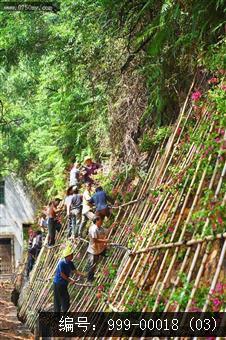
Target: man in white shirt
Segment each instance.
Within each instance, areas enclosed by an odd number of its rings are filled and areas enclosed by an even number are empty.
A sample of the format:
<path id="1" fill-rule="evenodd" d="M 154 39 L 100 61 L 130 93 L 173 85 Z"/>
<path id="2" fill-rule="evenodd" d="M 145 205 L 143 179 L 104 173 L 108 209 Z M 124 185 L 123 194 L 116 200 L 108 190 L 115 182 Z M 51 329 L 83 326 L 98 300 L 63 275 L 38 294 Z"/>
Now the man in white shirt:
<path id="1" fill-rule="evenodd" d="M 69 236 L 71 233 L 72 225 L 72 221 L 70 212 L 70 208 L 73 195 L 73 186 L 70 186 L 67 190 L 65 199 L 64 200 L 64 207 L 65 207 L 68 220 L 68 224 L 67 233 Z"/>
<path id="2" fill-rule="evenodd" d="M 89 238 L 90 240 L 89 245 L 87 250 L 88 256 L 88 273 L 87 280 L 91 282 L 94 280 L 94 275 L 97 264 L 99 260 L 100 256 L 105 256 L 105 253 L 109 240 L 107 237 L 109 231 L 108 231 L 102 227 L 103 221 L 100 216 L 96 216 L 94 220 L 94 222 L 91 226 L 89 230 Z"/>
<path id="3" fill-rule="evenodd" d="M 77 161 L 73 166 L 70 172 L 70 181 L 69 186 L 78 186 L 80 181 L 80 177 L 79 179 L 80 174 L 80 170 L 79 169 L 80 165 Z"/>
<path id="4" fill-rule="evenodd" d="M 85 183 L 86 189 L 83 194 L 83 202 L 82 213 L 82 217 L 81 224 L 79 230 L 79 236 L 83 236 L 82 235 L 83 230 L 86 225 L 88 220 L 94 220 L 92 219 L 96 216 L 95 215 L 92 211 L 92 206 L 89 202 L 91 198 L 92 190 L 92 184 L 90 183 Z"/>

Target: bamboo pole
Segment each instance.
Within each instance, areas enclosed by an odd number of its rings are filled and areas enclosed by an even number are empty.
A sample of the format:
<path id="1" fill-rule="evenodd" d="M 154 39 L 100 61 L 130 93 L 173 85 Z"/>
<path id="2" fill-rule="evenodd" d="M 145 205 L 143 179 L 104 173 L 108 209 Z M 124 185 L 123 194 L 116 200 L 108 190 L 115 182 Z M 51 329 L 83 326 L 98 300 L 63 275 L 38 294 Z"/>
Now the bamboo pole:
<path id="1" fill-rule="evenodd" d="M 222 266 L 224 261 L 225 261 L 226 245 L 226 240 L 224 240 L 224 242 L 220 257 L 218 263 L 214 277 L 212 281 L 210 289 L 207 296 L 206 301 L 203 307 L 202 311 L 205 312 L 206 312 L 210 299 L 211 295 L 211 293 L 214 289 L 216 285 L 220 272 Z"/>

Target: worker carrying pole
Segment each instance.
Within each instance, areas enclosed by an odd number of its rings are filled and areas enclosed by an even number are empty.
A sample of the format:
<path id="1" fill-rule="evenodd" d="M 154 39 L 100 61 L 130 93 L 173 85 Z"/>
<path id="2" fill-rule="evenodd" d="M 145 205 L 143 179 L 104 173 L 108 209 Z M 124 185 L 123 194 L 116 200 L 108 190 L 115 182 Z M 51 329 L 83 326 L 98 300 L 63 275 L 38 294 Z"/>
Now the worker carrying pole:
<path id="1" fill-rule="evenodd" d="M 63 252 L 63 257 L 58 263 L 53 281 L 54 301 L 54 312 L 61 312 L 66 313 L 70 306 L 70 297 L 68 291 L 68 284 L 76 284 L 76 281 L 69 276 L 74 273 L 80 276 L 86 275 L 76 270 L 74 263 L 72 262 L 73 256 L 73 250 L 71 246 L 67 245 Z"/>

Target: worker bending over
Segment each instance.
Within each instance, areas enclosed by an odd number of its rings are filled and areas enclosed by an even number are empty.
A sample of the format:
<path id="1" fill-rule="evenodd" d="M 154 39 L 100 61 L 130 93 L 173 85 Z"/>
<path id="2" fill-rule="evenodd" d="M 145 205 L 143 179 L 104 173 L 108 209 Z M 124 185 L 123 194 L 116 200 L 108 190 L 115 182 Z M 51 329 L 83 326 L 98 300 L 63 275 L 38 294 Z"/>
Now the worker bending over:
<path id="1" fill-rule="evenodd" d="M 91 198 L 89 201 L 90 204 L 95 205 L 96 213 L 96 215 L 100 216 L 102 219 L 102 220 L 106 217 L 110 217 L 111 213 L 108 203 L 109 201 L 112 205 L 114 201 L 106 192 L 105 192 L 101 186 L 97 186 L 95 193 Z"/>
<path id="2" fill-rule="evenodd" d="M 72 262 L 73 256 L 73 249 L 70 247 L 72 246 L 68 246 L 64 249 L 63 254 L 63 259 L 60 260 L 57 266 L 53 282 L 54 296 L 54 312 L 61 312 L 66 313 L 68 310 L 70 306 L 70 297 L 68 291 L 68 284 L 74 284 L 76 281 L 70 277 L 70 275 L 75 273 L 79 276 L 84 276 L 84 274 L 76 270 L 74 263 Z"/>

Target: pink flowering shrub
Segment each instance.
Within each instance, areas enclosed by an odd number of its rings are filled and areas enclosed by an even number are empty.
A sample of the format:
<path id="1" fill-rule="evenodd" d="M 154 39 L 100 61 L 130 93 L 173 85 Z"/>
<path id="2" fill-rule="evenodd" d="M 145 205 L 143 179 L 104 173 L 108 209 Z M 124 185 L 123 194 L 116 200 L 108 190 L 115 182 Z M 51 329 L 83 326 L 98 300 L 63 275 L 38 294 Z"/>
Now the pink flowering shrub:
<path id="1" fill-rule="evenodd" d="M 104 290 L 104 285 L 99 285 L 98 288 L 99 293 L 100 292 Z"/>
<path id="2" fill-rule="evenodd" d="M 201 98 L 202 94 L 200 91 L 197 91 L 193 92 L 193 93 L 191 97 L 193 101 L 197 101 Z"/>
<path id="3" fill-rule="evenodd" d="M 215 84 L 219 82 L 219 79 L 215 77 L 213 77 L 209 79 L 208 82 L 210 84 Z"/>
<path id="4" fill-rule="evenodd" d="M 221 216 L 218 216 L 217 220 L 219 224 L 223 225 L 221 224 L 223 224 L 223 220 Z"/>
<path id="5" fill-rule="evenodd" d="M 181 132 L 182 128 L 181 130 L 181 126 L 180 128 L 179 126 L 176 132 L 176 136 L 179 136 Z"/>
<path id="6" fill-rule="evenodd" d="M 214 312 L 218 312 L 220 311 L 222 306 L 223 306 L 225 296 L 224 295 L 226 287 L 226 284 L 224 284 L 220 282 L 219 281 L 216 285 L 215 289 L 211 291 L 211 295 L 210 299 L 212 307 L 212 309 Z"/>
<path id="7" fill-rule="evenodd" d="M 103 270 L 103 274 L 104 276 L 108 276 L 109 274 L 109 273 L 108 269 L 104 269 L 106 270 Z"/>
<path id="8" fill-rule="evenodd" d="M 125 228 L 125 232 L 128 234 L 131 233 L 132 229 L 132 227 L 128 226 Z"/>

